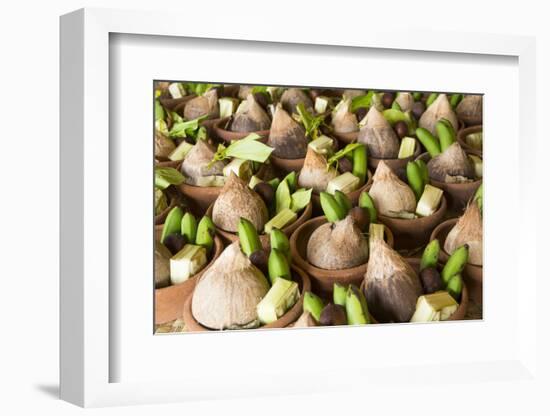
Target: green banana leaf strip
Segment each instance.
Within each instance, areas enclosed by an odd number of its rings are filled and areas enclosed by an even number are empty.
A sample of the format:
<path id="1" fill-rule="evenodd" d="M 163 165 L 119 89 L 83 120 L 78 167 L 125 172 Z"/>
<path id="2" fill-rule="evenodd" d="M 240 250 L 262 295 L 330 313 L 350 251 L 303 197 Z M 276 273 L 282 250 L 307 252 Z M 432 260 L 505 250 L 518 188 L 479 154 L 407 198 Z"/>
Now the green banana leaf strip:
<path id="1" fill-rule="evenodd" d="M 212 163 L 216 161 L 231 158 L 237 158 L 263 163 L 267 160 L 274 149 L 257 140 L 262 136 L 255 134 L 251 134 L 241 140 L 235 141 L 227 147 L 220 144 L 213 158 Z"/>
<path id="2" fill-rule="evenodd" d="M 361 108 L 369 108 L 371 104 L 372 98 L 374 94 L 374 90 L 371 90 L 365 95 L 358 96 L 353 98 L 352 100 L 350 112 L 354 112 Z"/>
<path id="3" fill-rule="evenodd" d="M 173 138 L 184 138 L 188 137 L 195 138 L 198 136 L 200 128 L 200 122 L 209 116 L 205 115 L 195 119 L 187 121 L 183 121 L 175 122 L 169 132 L 169 136 Z"/>
<path id="4" fill-rule="evenodd" d="M 312 193 L 312 189 L 307 189 L 303 188 L 298 190 L 291 195 L 291 202 L 290 209 L 296 213 L 300 211 L 306 207 L 310 202 Z"/>
<path id="5" fill-rule="evenodd" d="M 304 127 L 306 131 L 306 136 L 314 140 L 319 137 L 319 129 L 324 122 L 325 116 L 323 115 L 314 116 L 307 111 L 303 103 L 298 103 L 297 109 L 300 120 Z"/>
<path id="6" fill-rule="evenodd" d="M 171 185 L 180 185 L 186 178 L 177 170 L 173 168 L 167 167 L 155 167 L 155 186 L 159 189 L 165 189 Z"/>
<path id="7" fill-rule="evenodd" d="M 360 143 L 352 143 L 347 145 L 342 149 L 337 152 L 331 157 L 328 159 L 327 164 L 327 170 L 329 170 L 331 166 L 333 166 L 337 167 L 338 165 L 338 160 L 353 152 L 356 149 L 363 145 Z"/>
<path id="8" fill-rule="evenodd" d="M 206 92 L 210 90 L 212 88 L 219 86 L 219 84 L 201 83 L 185 83 L 184 86 L 186 90 L 190 91 L 198 96 L 202 95 Z"/>

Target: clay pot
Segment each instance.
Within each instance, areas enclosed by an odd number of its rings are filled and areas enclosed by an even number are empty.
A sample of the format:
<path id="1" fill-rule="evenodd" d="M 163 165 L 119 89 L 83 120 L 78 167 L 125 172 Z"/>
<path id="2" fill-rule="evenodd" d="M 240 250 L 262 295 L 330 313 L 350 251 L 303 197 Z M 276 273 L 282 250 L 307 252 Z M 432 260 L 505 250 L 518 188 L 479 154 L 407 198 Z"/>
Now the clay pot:
<path id="1" fill-rule="evenodd" d="M 466 314 L 468 306 L 469 298 L 469 294 L 466 285 L 464 285 L 462 290 L 461 299 L 458 309 L 451 315 L 447 321 L 452 321 L 463 320 Z M 409 257 L 405 259 L 412 267 L 418 275 L 420 268 L 420 259 L 415 257 Z M 364 293 L 364 281 L 361 284 L 360 290 Z M 441 265 L 437 268 L 441 269 L 442 267 Z M 376 321 L 375 317 L 373 317 L 375 320 Z"/>
<path id="2" fill-rule="evenodd" d="M 222 240 L 217 236 L 214 237 L 214 251 L 209 263 L 197 274 L 181 284 L 173 285 L 159 289 L 155 289 L 155 325 L 159 325 L 180 318 L 183 314 L 183 308 L 186 300 L 193 291 L 198 278 L 207 270 L 220 255 L 224 248 Z"/>
<path id="3" fill-rule="evenodd" d="M 259 134 L 262 138 L 258 140 L 266 144 L 269 134 L 269 130 L 265 130 L 253 132 L 235 132 L 225 129 L 226 124 L 230 118 L 219 119 L 214 125 L 213 128 L 216 136 L 227 143 L 231 143 L 233 141 L 240 140 L 253 133 Z"/>
<path id="4" fill-rule="evenodd" d="M 360 194 L 364 191 L 368 190 L 372 184 L 372 173 L 369 171 L 367 171 L 367 179 L 365 184 L 356 190 L 346 194 L 350 200 L 353 206 L 357 206 Z M 317 192 L 312 192 L 312 196 L 313 210 L 314 214 L 322 216 L 323 215 L 322 208 L 320 202 L 320 196 Z"/>
<path id="5" fill-rule="evenodd" d="M 379 214 L 379 221 L 387 226 L 393 232 L 395 243 L 396 250 L 405 249 L 412 249 L 420 247 L 428 243 L 430 238 L 431 233 L 437 225 L 441 223 L 444 219 L 447 211 L 447 203 L 445 197 L 443 196 L 438 210 L 432 215 L 425 217 L 421 217 L 414 219 L 404 219 L 385 216 Z"/>
<path id="6" fill-rule="evenodd" d="M 307 261 L 307 244 L 312 233 L 320 226 L 327 222 L 326 217 L 320 216 L 307 221 L 299 227 L 292 235 L 290 239 L 291 255 L 293 261 L 311 277 L 313 290 L 317 294 L 328 297 L 332 293 L 334 283 L 339 283 L 344 285 L 353 284 L 359 286 L 363 278 L 366 271 L 366 263 L 353 268 L 338 270 L 330 270 L 318 268 Z M 385 232 L 386 242 L 393 248 L 393 236 L 390 229 L 386 227 Z"/>
<path id="7" fill-rule="evenodd" d="M 303 311 L 302 307 L 303 303 L 304 293 L 311 290 L 311 285 L 308 275 L 303 271 L 294 265 L 291 265 L 293 280 L 297 282 L 298 284 L 301 296 L 294 306 L 281 317 L 272 323 L 261 326 L 257 329 L 283 328 L 294 322 L 299 318 Z M 188 296 L 183 309 L 183 320 L 187 331 L 196 332 L 213 331 L 205 327 L 195 320 L 192 313 L 192 296 Z"/>
<path id="8" fill-rule="evenodd" d="M 187 102 L 196 97 L 196 95 L 192 94 L 187 95 L 180 98 L 174 99 L 168 94 L 167 96 L 163 96 L 159 97 L 159 101 L 162 106 L 168 110 L 171 111 L 179 112 L 179 110 L 183 110 L 184 107 Z"/>
<path id="9" fill-rule="evenodd" d="M 182 160 L 175 161 L 167 160 L 160 160 L 155 162 L 155 166 L 162 167 L 167 167 L 176 169 L 180 170 L 179 169 L 180 164 L 181 166 Z"/>
<path id="10" fill-rule="evenodd" d="M 444 191 L 447 199 L 448 208 L 451 215 L 456 216 L 461 214 L 481 184 L 482 180 L 480 179 L 466 183 L 447 183 L 434 180 L 430 178 L 430 184 Z M 427 163 L 430 158 L 427 152 L 420 155 L 417 159 L 422 159 Z"/>
<path id="11" fill-rule="evenodd" d="M 209 206 L 214 203 L 221 191 L 223 187 L 201 187 L 188 184 L 182 183 L 179 188 L 183 194 L 187 197 L 192 210 L 194 212 L 201 215 L 206 212 Z"/>
<path id="12" fill-rule="evenodd" d="M 457 136 L 457 140 L 461 147 L 467 152 L 482 157 L 482 150 L 473 148 L 467 144 L 466 140 L 466 136 L 473 133 L 481 132 L 483 129 L 483 125 L 476 125 L 459 130 Z"/>
<path id="13" fill-rule="evenodd" d="M 470 294 L 470 298 L 477 304 L 482 304 L 483 292 L 483 267 L 473 264 L 467 263 L 462 273 L 465 283 L 468 288 Z M 443 247 L 448 234 L 457 222 L 457 217 L 446 221 L 437 226 L 433 231 L 429 240 L 439 239 L 441 249 L 439 256 L 439 261 L 445 264 L 451 254 L 445 251 Z"/>
<path id="14" fill-rule="evenodd" d="M 286 236 L 290 238 L 297 228 L 310 219 L 312 215 L 312 203 L 310 202 L 302 211 L 298 217 L 296 221 L 289 225 L 285 226 L 282 230 Z M 216 232 L 220 235 L 225 244 L 230 244 L 235 241 L 239 240 L 238 234 L 220 229 L 221 228 L 216 227 Z M 270 238 L 269 234 L 260 234 L 260 241 L 264 250 L 268 252 L 270 251 Z M 206 215 L 212 218 L 213 204 L 208 207 Z"/>
<path id="15" fill-rule="evenodd" d="M 289 159 L 279 158 L 272 155 L 271 154 L 270 159 L 272 164 L 279 170 L 285 174 L 289 173 L 293 171 L 297 172 L 301 170 L 303 166 L 305 158 L 293 159 Z"/>
<path id="16" fill-rule="evenodd" d="M 385 159 L 375 158 L 371 156 L 368 156 L 368 164 L 369 168 L 375 171 L 380 161 L 384 161 L 400 179 L 407 182 L 406 175 L 406 169 L 407 163 L 416 159 L 421 153 L 421 146 L 417 139 L 413 156 L 403 159 Z"/>

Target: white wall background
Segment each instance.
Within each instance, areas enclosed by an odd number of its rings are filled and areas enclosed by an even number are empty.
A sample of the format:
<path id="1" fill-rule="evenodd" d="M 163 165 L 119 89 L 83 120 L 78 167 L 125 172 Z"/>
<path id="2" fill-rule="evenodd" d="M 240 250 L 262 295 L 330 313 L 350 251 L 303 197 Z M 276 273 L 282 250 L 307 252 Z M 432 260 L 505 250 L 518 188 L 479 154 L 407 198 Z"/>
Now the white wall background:
<path id="1" fill-rule="evenodd" d="M 0 250 L 0 314 L 2 325 L 0 348 L 0 413 L 7 415 L 30 414 L 77 414 L 83 410 L 57 400 L 58 366 L 58 98 L 59 77 L 58 16 L 83 6 L 146 9 L 186 10 L 187 6 L 196 9 L 189 17 L 204 16 L 206 21 L 209 13 L 224 13 L 230 9 L 239 9 L 243 15 L 234 25 L 246 25 L 247 19 L 272 19 L 281 23 L 281 29 L 290 24 L 313 25 L 331 19 L 364 26 L 367 32 L 369 19 L 386 19 L 389 25 L 414 28 L 426 26 L 442 30 L 537 35 L 537 54 L 538 93 L 537 103 L 524 103 L 538 112 L 538 132 L 548 136 L 547 117 L 550 112 L 547 96 L 550 91 L 550 32 L 547 13 L 542 1 L 500 2 L 463 1 L 448 3 L 437 1 L 404 1 L 396 0 L 354 3 L 350 1 L 304 2 L 280 0 L 237 5 L 238 1 L 214 2 L 194 2 L 188 6 L 182 1 L 123 0 L 53 1 L 21 0 L 2 3 L 0 10 L 1 79 L 0 120 L 1 163 Z M 155 412 L 198 414 L 299 414 L 341 414 L 347 411 L 374 412 L 368 405 L 376 398 L 346 396 L 341 394 L 328 398 L 310 397 L 205 403 L 94 410 L 98 414 L 148 414 Z M 532 402 L 515 400 L 513 390 L 503 384 L 503 403 L 483 403 L 483 388 L 478 388 L 468 397 L 450 399 L 449 414 L 473 410 L 474 414 L 486 407 L 493 413 L 521 412 L 527 414 L 543 414 L 542 408 L 535 409 Z M 413 403 L 404 403 L 389 392 L 387 396 L 375 399 L 385 413 L 392 414 L 395 406 L 420 410 L 428 405 L 429 391 Z M 538 174 L 547 176 L 545 167 Z"/>

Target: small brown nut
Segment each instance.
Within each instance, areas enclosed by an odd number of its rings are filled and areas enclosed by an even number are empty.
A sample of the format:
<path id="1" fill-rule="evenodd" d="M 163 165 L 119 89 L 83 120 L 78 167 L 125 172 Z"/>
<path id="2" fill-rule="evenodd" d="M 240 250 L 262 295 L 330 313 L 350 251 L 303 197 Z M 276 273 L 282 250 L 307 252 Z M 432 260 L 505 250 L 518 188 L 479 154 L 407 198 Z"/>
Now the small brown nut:
<path id="1" fill-rule="evenodd" d="M 163 243 L 174 256 L 177 253 L 182 249 L 186 242 L 186 238 L 182 235 L 178 233 L 172 233 L 165 238 Z"/>
<path id="2" fill-rule="evenodd" d="M 353 166 L 351 161 L 345 157 L 344 157 L 338 160 L 338 170 L 342 173 L 350 172 L 353 170 Z"/>
<path id="3" fill-rule="evenodd" d="M 319 323 L 324 326 L 347 325 L 347 318 L 345 309 L 341 305 L 337 305 L 330 303 L 323 308 L 320 316 Z"/>
<path id="4" fill-rule="evenodd" d="M 259 269 L 265 274 L 267 275 L 268 271 L 268 256 L 266 252 L 261 249 L 254 252 L 249 256 L 249 260 Z"/>
<path id="5" fill-rule="evenodd" d="M 381 101 L 382 105 L 386 108 L 390 108 L 395 98 L 395 93 L 389 92 L 387 92 L 383 94 Z"/>
<path id="6" fill-rule="evenodd" d="M 261 182 L 257 184 L 256 184 L 253 190 L 263 199 L 265 203 L 268 207 L 271 205 L 275 195 L 275 191 L 274 191 L 272 186 L 265 182 Z"/>
<path id="7" fill-rule="evenodd" d="M 420 274 L 420 277 L 425 294 L 430 294 L 436 292 L 440 290 L 444 290 L 443 282 L 437 269 L 432 267 L 425 268 Z"/>
<path id="8" fill-rule="evenodd" d="M 411 111 L 416 120 L 419 120 L 426 108 L 426 106 L 424 102 L 418 101 L 412 105 L 412 107 Z"/>
<path id="9" fill-rule="evenodd" d="M 366 115 L 368 111 L 368 109 L 364 107 L 360 107 L 362 108 L 357 109 L 355 113 L 356 117 L 358 122 L 362 121 L 363 119 Z"/>
<path id="10" fill-rule="evenodd" d="M 402 138 L 408 135 L 408 131 L 409 131 L 407 123 L 404 121 L 399 121 L 394 125 L 394 129 L 399 138 Z"/>

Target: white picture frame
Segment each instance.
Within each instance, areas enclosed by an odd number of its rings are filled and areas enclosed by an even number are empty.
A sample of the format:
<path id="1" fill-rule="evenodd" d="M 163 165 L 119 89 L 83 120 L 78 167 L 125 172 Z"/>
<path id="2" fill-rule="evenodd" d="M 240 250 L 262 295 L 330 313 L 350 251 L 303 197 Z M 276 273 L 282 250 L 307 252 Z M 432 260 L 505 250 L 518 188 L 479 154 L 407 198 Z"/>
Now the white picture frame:
<path id="1" fill-rule="evenodd" d="M 329 366 L 307 374 L 291 371 L 290 380 L 284 366 L 277 371 L 259 368 L 237 368 L 229 363 L 219 369 L 218 377 L 200 376 L 200 366 L 189 376 L 170 381 L 165 374 L 155 376 L 150 365 L 146 371 L 131 371 L 146 344 L 135 346 L 136 356 L 132 358 L 127 348 L 113 348 L 113 340 L 133 335 L 127 330 L 123 331 L 111 320 L 125 316 L 124 307 L 116 303 L 113 294 L 120 290 L 109 277 L 118 267 L 112 252 L 112 229 L 119 226 L 113 213 L 112 181 L 119 167 L 111 149 L 110 136 L 116 135 L 110 120 L 110 100 L 114 87 L 111 81 L 111 40 L 119 34 L 170 39 L 211 39 L 213 43 L 237 41 L 275 43 L 282 54 L 294 44 L 306 49 L 329 44 L 336 52 L 340 48 L 407 53 L 463 54 L 470 56 L 505 56 L 516 60 L 518 96 L 514 95 L 518 102 L 535 102 L 535 40 L 528 37 L 464 33 L 409 32 L 371 22 L 369 32 L 358 37 L 352 28 L 339 31 L 337 36 L 321 28 L 304 32 L 290 26 L 281 32 L 278 27 L 265 21 L 249 24 L 246 35 L 234 32 L 222 16 L 214 16 L 207 28 L 189 19 L 185 25 L 178 24 L 184 16 L 174 13 L 126 11 L 99 9 L 83 9 L 61 17 L 61 340 L 61 398 L 81 406 L 98 406 L 306 393 L 325 393 L 356 389 L 381 394 L 396 379 L 411 391 L 435 382 L 446 384 L 445 371 L 452 371 L 453 382 L 468 384 L 503 381 L 541 387 L 536 362 L 537 321 L 521 318 L 536 316 L 537 302 L 535 296 L 538 279 L 542 278 L 537 269 L 535 252 L 520 242 L 536 241 L 536 217 L 526 213 L 535 202 L 534 182 L 527 180 L 526 165 L 532 166 L 539 139 L 535 131 L 535 114 L 522 105 L 512 124 L 518 128 L 509 137 L 512 146 L 520 137 L 529 139 L 533 145 L 517 152 L 510 169 L 517 178 L 511 193 L 515 197 L 521 233 L 515 232 L 518 250 L 510 258 L 509 270 L 502 270 L 511 285 L 518 282 L 518 265 L 522 264 L 522 279 L 516 290 L 502 289 L 514 302 L 508 317 L 515 322 L 506 341 L 513 343 L 494 354 L 491 360 L 486 350 L 478 360 L 472 352 L 458 360 L 439 358 L 432 360 L 422 358 L 413 367 L 410 360 L 396 360 L 392 366 L 386 356 L 378 364 L 344 366 L 342 372 Z M 282 342 L 278 331 L 265 331 L 260 342 L 251 332 L 219 334 L 215 344 L 235 352 L 243 343 Z M 359 328 L 341 328 L 328 331 L 306 331 L 294 334 L 302 343 L 323 342 L 336 335 L 353 342 L 364 339 L 366 332 Z M 156 337 L 151 348 L 185 348 L 184 338 L 189 347 L 212 354 L 204 349 L 211 335 Z M 456 326 L 441 323 L 441 327 L 397 325 L 403 335 L 432 337 L 435 330 L 452 338 L 461 335 Z M 492 324 L 503 335 L 502 324 L 488 310 L 483 323 L 468 323 L 468 336 L 481 336 Z M 382 341 L 372 342 L 373 350 L 390 349 L 396 326 L 369 328 Z M 506 196 L 496 188 L 494 193 L 487 192 L 485 212 L 496 212 L 497 202 Z M 485 168 L 501 171 L 506 164 L 488 158 Z M 125 359 L 127 376 L 114 371 Z M 147 152 L 136 151 L 137 160 L 146 160 Z M 499 287 L 489 280 L 486 291 Z M 496 213 L 492 227 L 499 227 Z M 257 382 L 262 373 L 269 380 Z M 191 346 L 199 337 L 203 343 Z M 313 360 L 323 358 L 312 353 Z M 238 369 L 242 374 L 236 378 L 234 374 Z M 497 389 L 490 394 L 498 397 Z M 492 126 L 489 119 L 488 136 Z M 228 82 L 239 80 L 223 78 Z"/>

